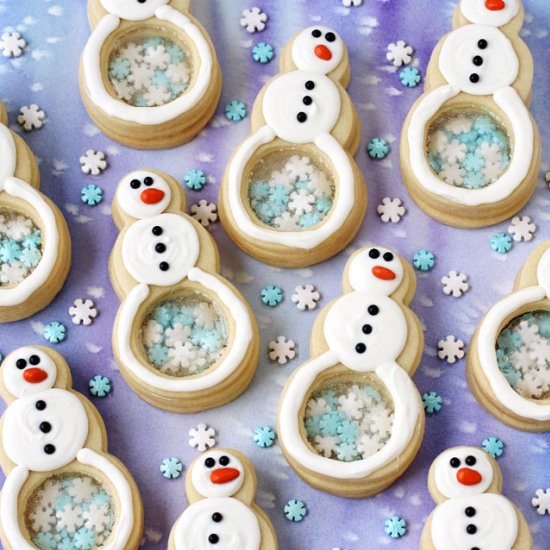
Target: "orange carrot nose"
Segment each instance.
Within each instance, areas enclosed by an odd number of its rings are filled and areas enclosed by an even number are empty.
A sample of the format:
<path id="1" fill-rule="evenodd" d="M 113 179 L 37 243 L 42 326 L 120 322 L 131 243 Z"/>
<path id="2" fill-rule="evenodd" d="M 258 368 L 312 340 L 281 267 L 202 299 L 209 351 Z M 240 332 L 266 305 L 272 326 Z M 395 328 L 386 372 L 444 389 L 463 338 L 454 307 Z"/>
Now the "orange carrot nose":
<path id="1" fill-rule="evenodd" d="M 396 278 L 396 274 L 391 270 L 387 268 L 380 266 L 375 266 L 372 268 L 372 272 L 375 277 L 382 280 L 393 280 Z"/>
<path id="2" fill-rule="evenodd" d="M 332 59 L 332 53 L 330 49 L 326 46 L 324 45 L 318 45 L 314 48 L 314 52 L 317 57 L 323 60 L 328 61 Z"/>
<path id="3" fill-rule="evenodd" d="M 147 204 L 156 204 L 160 202 L 165 196 L 165 192 L 161 190 L 154 188 L 151 188 L 143 190 L 140 196 L 142 201 Z"/>
<path id="4" fill-rule="evenodd" d="M 48 375 L 47 372 L 42 369 L 38 368 L 28 368 L 23 373 L 23 377 L 26 382 L 34 384 L 40 383 L 47 379 Z"/>
<path id="5" fill-rule="evenodd" d="M 457 473 L 457 478 L 458 482 L 462 484 L 462 485 L 471 486 L 479 484 L 482 480 L 482 477 L 480 473 L 476 471 L 469 468 L 461 468 Z"/>
<path id="6" fill-rule="evenodd" d="M 220 468 L 213 471 L 210 476 L 211 482 L 215 484 L 223 484 L 228 483 L 236 479 L 241 475 L 238 469 L 232 468 Z"/>
<path id="7" fill-rule="evenodd" d="M 499 11 L 505 9 L 506 5 L 504 0 L 486 0 L 485 4 L 486 8 L 492 11 Z"/>

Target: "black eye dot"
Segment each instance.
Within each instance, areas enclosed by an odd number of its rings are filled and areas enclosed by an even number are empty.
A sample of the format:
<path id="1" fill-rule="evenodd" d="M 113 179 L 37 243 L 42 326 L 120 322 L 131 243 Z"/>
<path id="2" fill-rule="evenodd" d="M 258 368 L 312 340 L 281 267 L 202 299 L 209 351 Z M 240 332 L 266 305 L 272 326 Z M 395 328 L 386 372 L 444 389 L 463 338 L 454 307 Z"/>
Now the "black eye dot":
<path id="1" fill-rule="evenodd" d="M 483 50 L 487 48 L 488 44 L 487 40 L 483 39 L 480 39 L 478 42 L 478 47 Z"/>
<path id="2" fill-rule="evenodd" d="M 224 455 L 225 456 L 220 457 L 219 461 L 222 466 L 227 466 L 230 462 L 230 458 Z"/>
<path id="3" fill-rule="evenodd" d="M 461 462 L 457 457 L 453 457 L 450 461 L 450 464 L 452 468 L 457 468 L 460 466 Z"/>
<path id="4" fill-rule="evenodd" d="M 46 454 L 51 455 L 55 453 L 56 449 L 54 445 L 50 444 L 46 444 L 43 449 Z"/>
<path id="5" fill-rule="evenodd" d="M 477 531 L 477 527 L 473 524 L 469 524 L 466 528 L 466 532 L 471 535 L 475 534 Z"/>
<path id="6" fill-rule="evenodd" d="M 154 182 L 153 178 L 149 176 L 148 176 L 144 178 L 144 184 L 147 186 L 151 186 Z"/>
<path id="7" fill-rule="evenodd" d="M 310 81 L 306 81 L 305 86 L 306 89 L 309 90 L 313 90 L 315 87 L 315 83 L 313 81 L 309 80 Z"/>
<path id="8" fill-rule="evenodd" d="M 29 363 L 34 366 L 39 364 L 40 362 L 40 357 L 37 355 L 31 355 L 29 358 Z"/>
<path id="9" fill-rule="evenodd" d="M 480 77 L 479 74 L 476 73 L 472 73 L 469 78 L 470 82 L 475 84 L 479 82 L 480 81 Z"/>
<path id="10" fill-rule="evenodd" d="M 355 347 L 355 349 L 358 354 L 362 354 L 365 353 L 367 348 L 365 344 L 363 343 L 358 343 Z"/>
<path id="11" fill-rule="evenodd" d="M 476 509 L 473 507 L 470 506 L 465 509 L 465 515 L 468 517 L 474 517 L 476 514 Z"/>
<path id="12" fill-rule="evenodd" d="M 132 179 L 130 183 L 131 188 L 136 189 L 137 189 L 141 186 L 141 182 L 137 179 Z"/>
<path id="13" fill-rule="evenodd" d="M 322 32 L 318 29 L 314 29 L 311 34 L 314 38 L 318 38 L 322 36 Z"/>
<path id="14" fill-rule="evenodd" d="M 219 536 L 216 534 L 210 534 L 208 538 L 209 543 L 213 544 L 217 544 L 219 541 Z"/>
<path id="15" fill-rule="evenodd" d="M 297 118 L 298 122 L 303 123 L 305 123 L 307 120 L 307 114 L 303 112 L 299 112 L 297 115 Z"/>
<path id="16" fill-rule="evenodd" d="M 474 65 L 479 66 L 481 66 L 483 63 L 483 59 L 481 56 L 477 55 L 476 55 L 473 59 L 472 61 Z"/>
<path id="17" fill-rule="evenodd" d="M 215 512 L 212 516 L 212 521 L 215 521 L 213 522 L 218 523 L 222 521 L 223 520 L 223 516 L 221 513 L 217 512 Z"/>
<path id="18" fill-rule="evenodd" d="M 473 466 L 475 465 L 477 461 L 475 457 L 470 455 L 471 456 L 466 457 L 465 462 L 468 466 Z"/>
<path id="19" fill-rule="evenodd" d="M 147 0 L 137 0 L 139 4 L 140 3 L 143 4 L 147 2 Z"/>
<path id="20" fill-rule="evenodd" d="M 42 400 L 40 400 L 35 403 L 35 408 L 40 411 L 42 411 L 46 409 L 46 402 Z"/>
<path id="21" fill-rule="evenodd" d="M 52 427 L 50 423 L 48 422 L 42 422 L 39 426 L 39 430 L 43 433 L 48 433 L 51 431 Z"/>
<path id="22" fill-rule="evenodd" d="M 304 96 L 303 100 L 303 104 L 307 106 L 311 105 L 313 101 L 311 97 L 309 96 Z"/>
<path id="23" fill-rule="evenodd" d="M 380 255 L 380 251 L 378 249 L 374 248 L 369 250 L 369 257 L 373 259 L 377 259 Z"/>
<path id="24" fill-rule="evenodd" d="M 378 306 L 374 305 L 370 305 L 367 309 L 367 310 L 369 314 L 374 316 L 378 314 L 380 310 Z"/>
<path id="25" fill-rule="evenodd" d="M 22 359 L 18 359 L 15 364 L 17 368 L 21 370 L 25 368 L 27 366 L 27 362 L 26 360 L 21 358 Z"/>
<path id="26" fill-rule="evenodd" d="M 368 324 L 364 324 L 362 328 L 362 332 L 367 335 L 372 333 L 372 326 Z"/>
<path id="27" fill-rule="evenodd" d="M 164 261 L 159 264 L 159 269 L 164 272 L 169 270 L 169 263 Z"/>
<path id="28" fill-rule="evenodd" d="M 204 463 L 207 468 L 211 468 L 215 466 L 216 462 L 212 457 L 210 457 L 206 459 Z"/>
<path id="29" fill-rule="evenodd" d="M 152 229 L 152 234 L 156 236 L 158 236 L 162 235 L 163 231 L 162 227 L 158 226 L 154 226 Z"/>
<path id="30" fill-rule="evenodd" d="M 384 252 L 383 258 L 385 261 L 390 262 L 394 259 L 394 255 L 390 252 L 386 252 L 385 254 Z"/>
<path id="31" fill-rule="evenodd" d="M 158 253 L 164 253 L 166 250 L 166 245 L 163 243 L 157 243 L 155 246 L 155 251 Z"/>
<path id="32" fill-rule="evenodd" d="M 325 36 L 326 40 L 329 42 L 334 42 L 336 39 L 336 37 L 334 33 L 332 32 L 328 32 Z"/>

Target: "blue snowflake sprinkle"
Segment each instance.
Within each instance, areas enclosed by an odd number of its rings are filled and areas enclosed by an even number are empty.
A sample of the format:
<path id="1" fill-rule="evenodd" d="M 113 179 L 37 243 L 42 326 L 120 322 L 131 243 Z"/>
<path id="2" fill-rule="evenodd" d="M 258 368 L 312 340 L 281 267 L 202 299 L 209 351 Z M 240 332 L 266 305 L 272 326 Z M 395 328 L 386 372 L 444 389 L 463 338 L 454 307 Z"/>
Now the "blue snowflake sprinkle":
<path id="1" fill-rule="evenodd" d="M 33 541 L 36 545 L 36 546 L 42 550 L 57 550 L 57 543 L 53 534 L 49 532 L 39 532 L 36 536 Z"/>
<path id="2" fill-rule="evenodd" d="M 468 172 L 472 172 L 477 173 L 484 167 L 485 163 L 484 159 L 481 155 L 474 153 L 468 153 L 465 158 L 462 164 L 464 169 Z"/>
<path id="3" fill-rule="evenodd" d="M 407 532 L 407 522 L 402 518 L 396 515 L 386 519 L 384 525 L 385 525 L 384 530 L 386 534 L 392 538 L 400 538 L 404 536 Z"/>
<path id="4" fill-rule="evenodd" d="M 305 214 L 301 216 L 298 223 L 300 227 L 304 228 L 308 228 L 317 225 L 320 221 L 320 216 L 314 212 L 310 212 Z"/>
<path id="5" fill-rule="evenodd" d="M 167 363 L 168 357 L 168 348 L 159 343 L 157 343 L 150 347 L 147 351 L 148 358 L 151 363 L 157 366 L 162 366 Z"/>
<path id="6" fill-rule="evenodd" d="M 262 289 L 260 294 L 262 303 L 270 307 L 275 307 L 279 305 L 283 300 L 283 292 L 281 288 L 275 285 L 269 284 Z"/>
<path id="7" fill-rule="evenodd" d="M 96 375 L 90 380 L 88 385 L 90 394 L 95 397 L 103 398 L 110 394 L 112 387 L 111 381 L 108 377 L 100 375 Z"/>
<path id="8" fill-rule="evenodd" d="M 478 173 L 468 172 L 464 179 L 464 187 L 471 189 L 478 189 L 484 187 L 486 184 L 484 177 L 482 173 Z"/>
<path id="9" fill-rule="evenodd" d="M 101 203 L 103 199 L 103 190 L 98 186 L 93 184 L 89 184 L 81 189 L 81 199 L 83 203 L 89 206 L 95 206 Z"/>
<path id="10" fill-rule="evenodd" d="M 23 248 L 20 255 L 20 260 L 25 267 L 30 268 L 37 266 L 42 256 L 41 252 L 35 248 Z"/>
<path id="11" fill-rule="evenodd" d="M 20 245 L 13 239 L 6 239 L 1 242 L 0 247 L 0 260 L 5 263 L 12 263 L 15 261 L 19 260 L 21 251 Z"/>
<path id="12" fill-rule="evenodd" d="M 317 436 L 321 435 L 321 429 L 320 424 L 321 416 L 314 416 L 306 419 L 305 424 L 306 431 L 309 438 L 312 439 Z"/>
<path id="13" fill-rule="evenodd" d="M 83 527 L 75 533 L 73 541 L 76 547 L 80 550 L 90 550 L 95 547 L 96 539 L 95 533 L 91 530 Z"/>
<path id="14" fill-rule="evenodd" d="M 180 477 L 183 469 L 183 465 L 179 459 L 174 457 L 170 457 L 168 458 L 164 458 L 160 466 L 160 470 L 163 476 L 167 479 L 176 479 Z"/>
<path id="15" fill-rule="evenodd" d="M 274 50 L 272 45 L 264 42 L 260 42 L 252 48 L 252 56 L 255 61 L 259 63 L 264 64 L 269 63 L 273 59 L 274 55 Z"/>
<path id="16" fill-rule="evenodd" d="M 232 100 L 227 104 L 225 108 L 225 112 L 227 119 L 236 122 L 243 120 L 246 116 L 247 112 L 245 103 L 241 101 L 237 100 Z"/>
<path id="17" fill-rule="evenodd" d="M 330 198 L 326 197 L 319 197 L 316 201 L 316 206 L 320 213 L 325 214 L 326 216 L 332 207 L 333 202 Z"/>
<path id="18" fill-rule="evenodd" d="M 321 393 L 321 397 L 333 411 L 339 406 L 338 396 L 334 390 L 326 390 Z"/>
<path id="19" fill-rule="evenodd" d="M 172 84 L 172 80 L 165 71 L 160 70 L 156 70 L 151 80 L 151 82 L 154 86 L 170 88 Z"/>
<path id="20" fill-rule="evenodd" d="M 276 185 L 270 189 L 269 193 L 270 199 L 275 205 L 280 206 L 286 206 L 289 201 L 290 193 L 288 188 L 282 185 Z"/>
<path id="21" fill-rule="evenodd" d="M 507 233 L 503 232 L 499 232 L 491 237 L 490 241 L 490 245 L 493 251 L 497 252 L 499 254 L 505 254 L 510 251 L 513 245 L 513 241 L 512 236 Z"/>
<path id="22" fill-rule="evenodd" d="M 164 47 L 170 56 L 170 64 L 178 64 L 182 61 L 185 56 L 185 53 L 182 48 L 177 45 L 178 44 L 170 43 Z"/>
<path id="23" fill-rule="evenodd" d="M 493 436 L 491 436 L 482 441 L 482 448 L 489 454 L 494 458 L 497 458 L 503 455 L 504 449 L 504 442 L 501 440 Z"/>
<path id="24" fill-rule="evenodd" d="M 117 57 L 110 63 L 109 68 L 109 75 L 114 79 L 120 81 L 124 80 L 130 73 L 131 69 L 131 64 L 129 60 L 121 57 Z"/>
<path id="25" fill-rule="evenodd" d="M 250 184 L 248 193 L 250 198 L 258 201 L 262 201 L 268 198 L 270 194 L 271 190 L 269 185 L 266 181 L 258 180 L 260 181 L 255 181 Z"/>
<path id="26" fill-rule="evenodd" d="M 520 348 L 523 344 L 520 333 L 507 329 L 502 330 L 497 339 L 497 344 L 499 348 L 504 350 L 505 352 L 510 353 Z"/>
<path id="27" fill-rule="evenodd" d="M 51 343 L 56 344 L 61 342 L 65 339 L 66 335 L 66 327 L 62 324 L 56 321 L 54 321 L 44 326 L 43 331 L 43 335 L 46 340 Z"/>
<path id="28" fill-rule="evenodd" d="M 182 306 L 184 307 L 179 308 L 178 312 L 173 316 L 172 321 L 174 325 L 179 324 L 183 326 L 188 326 L 190 327 L 194 325 L 196 319 L 194 314 L 192 308 L 186 306 Z"/>
<path id="29" fill-rule="evenodd" d="M 423 272 L 430 271 L 435 265 L 435 255 L 430 251 L 426 249 L 422 249 L 414 254 L 413 259 L 413 264 L 416 269 Z"/>
<path id="30" fill-rule="evenodd" d="M 194 190 L 200 190 L 203 188 L 207 181 L 205 173 L 199 169 L 190 169 L 184 177 L 184 182 L 187 188 Z"/>
<path id="31" fill-rule="evenodd" d="M 255 429 L 253 435 L 253 439 L 257 446 L 261 448 L 267 448 L 272 447 L 274 443 L 276 438 L 276 434 L 272 427 L 266 426 L 260 426 Z"/>
<path id="32" fill-rule="evenodd" d="M 174 317 L 174 308 L 169 304 L 163 304 L 165 305 L 158 306 L 153 313 L 153 319 L 164 327 L 162 328 L 168 328 L 170 327 Z"/>
<path id="33" fill-rule="evenodd" d="M 337 454 L 338 460 L 345 462 L 351 462 L 355 460 L 359 457 L 359 453 L 354 443 L 350 441 L 344 441 L 338 445 Z"/>
<path id="34" fill-rule="evenodd" d="M 381 138 L 373 138 L 367 146 L 367 151 L 370 158 L 375 159 L 384 159 L 388 155 L 389 151 L 389 144 L 385 139 Z"/>
<path id="35" fill-rule="evenodd" d="M 41 243 L 41 231 L 38 229 L 25 237 L 22 242 L 23 247 L 27 249 L 36 249 L 40 247 Z"/>
<path id="36" fill-rule="evenodd" d="M 320 424 L 321 434 L 324 436 L 334 436 L 338 435 L 338 431 L 345 420 L 347 422 L 347 417 L 343 412 L 332 411 L 327 413 L 321 417 Z"/>
<path id="37" fill-rule="evenodd" d="M 360 428 L 358 422 L 354 420 L 345 420 L 339 424 L 337 428 L 337 432 L 342 442 L 346 442 L 351 443 L 355 442 L 358 438 L 360 434 Z"/>
<path id="38" fill-rule="evenodd" d="M 429 414 L 432 414 L 440 411 L 442 407 L 442 397 L 434 391 L 426 392 L 422 396 L 425 411 Z"/>
<path id="39" fill-rule="evenodd" d="M 276 214 L 275 213 L 274 205 L 268 202 L 264 202 L 255 204 L 254 211 L 258 217 L 264 224 L 269 225 L 272 221 Z"/>
<path id="40" fill-rule="evenodd" d="M 307 513 L 307 508 L 304 502 L 300 500 L 293 500 L 288 501 L 284 507 L 285 516 L 289 521 L 296 522 L 300 522 L 306 517 Z"/>
<path id="41" fill-rule="evenodd" d="M 406 87 L 413 88 L 417 87 L 421 80 L 421 75 L 418 69 L 414 67 L 406 67 L 400 72 L 399 77 L 402 85 Z"/>

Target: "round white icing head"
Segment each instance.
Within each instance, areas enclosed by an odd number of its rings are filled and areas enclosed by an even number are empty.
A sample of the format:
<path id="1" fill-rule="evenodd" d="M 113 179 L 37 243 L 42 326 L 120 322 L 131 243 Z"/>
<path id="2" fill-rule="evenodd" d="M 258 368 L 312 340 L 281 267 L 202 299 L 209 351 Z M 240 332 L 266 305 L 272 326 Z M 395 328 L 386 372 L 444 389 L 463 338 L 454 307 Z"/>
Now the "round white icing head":
<path id="1" fill-rule="evenodd" d="M 479 25 L 467 25 L 457 29 L 449 34 L 443 44 L 440 54 L 439 64 L 440 70 L 444 77 L 450 84 L 471 95 L 491 95 L 501 88 L 512 85 L 518 76 L 519 68 L 519 61 L 512 44 L 506 35 L 494 27 Z"/>
<path id="2" fill-rule="evenodd" d="M 1 368 L 3 381 L 10 394 L 17 398 L 23 397 L 47 390 L 54 386 L 57 376 L 57 366 L 48 354 L 41 350 L 33 347 L 27 346 L 18 349 L 7 356 L 4 361 Z"/>
<path id="3" fill-rule="evenodd" d="M 437 490 L 447 498 L 454 498 L 478 495 L 487 491 L 494 479 L 494 473 L 492 464 L 486 452 L 476 447 L 458 447 L 444 452 L 434 461 L 434 479 Z"/>
<path id="4" fill-rule="evenodd" d="M 465 18 L 472 23 L 475 24 L 499 27 L 503 26 L 510 22 L 519 13 L 520 7 L 520 0 L 461 0 L 460 9 Z"/>
<path id="5" fill-rule="evenodd" d="M 148 19 L 155 16 L 155 12 L 158 7 L 168 4 L 170 0 L 101 0 L 101 3 L 105 10 L 123 19 L 135 21 Z"/>
<path id="6" fill-rule="evenodd" d="M 193 486 L 198 493 L 204 497 L 209 498 L 226 498 L 231 497 L 239 491 L 244 482 L 244 467 L 240 460 L 230 453 L 225 451 L 213 450 L 203 454 L 199 460 L 194 464 L 191 473 L 191 479 Z"/>
<path id="7" fill-rule="evenodd" d="M 292 59 L 299 70 L 304 70 L 318 72 L 323 74 L 327 74 L 334 70 L 342 61 L 344 54 L 344 44 L 341 38 L 333 29 L 322 26 L 315 26 L 307 28 L 300 32 L 294 40 L 292 46 Z"/>
<path id="8" fill-rule="evenodd" d="M 169 205 L 171 198 L 171 191 L 167 182 L 160 176 L 154 173 L 146 171 L 135 171 L 125 176 L 118 185 L 116 193 L 116 199 L 120 207 L 125 213 L 134 218 L 141 219 L 150 218 L 162 213 Z"/>

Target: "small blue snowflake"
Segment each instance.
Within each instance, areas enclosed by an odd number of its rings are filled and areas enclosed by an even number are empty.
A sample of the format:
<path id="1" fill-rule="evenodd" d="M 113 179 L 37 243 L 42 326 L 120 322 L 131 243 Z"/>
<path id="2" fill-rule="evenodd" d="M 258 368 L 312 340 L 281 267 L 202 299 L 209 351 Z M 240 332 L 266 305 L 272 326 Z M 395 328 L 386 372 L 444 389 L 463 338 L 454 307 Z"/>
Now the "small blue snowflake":
<path id="1" fill-rule="evenodd" d="M 321 417 L 320 424 L 321 434 L 324 436 L 334 436 L 338 435 L 338 431 L 342 423 L 347 420 L 347 417 L 343 412 L 332 411 L 327 413 Z"/>
<path id="2" fill-rule="evenodd" d="M 304 502 L 300 500 L 293 500 L 288 501 L 284 507 L 285 516 L 289 521 L 296 522 L 300 522 L 306 517 L 307 513 L 307 508 Z"/>
<path id="3" fill-rule="evenodd" d="M 108 377 L 100 375 L 96 375 L 90 380 L 88 385 L 90 394 L 95 397 L 103 398 L 107 396 L 111 392 L 112 386 L 110 379 Z"/>
<path id="4" fill-rule="evenodd" d="M 37 266 L 42 256 L 41 252 L 35 248 L 23 248 L 20 255 L 20 260 L 25 267 L 30 268 Z"/>
<path id="5" fill-rule="evenodd" d="M 367 151 L 370 158 L 375 159 L 384 159 L 388 155 L 389 151 L 389 144 L 385 139 L 381 138 L 373 138 L 367 146 Z"/>
<path id="6" fill-rule="evenodd" d="M 309 212 L 301 216 L 298 223 L 300 227 L 305 228 L 312 227 L 316 225 L 321 221 L 319 215 L 313 212 Z"/>
<path id="7" fill-rule="evenodd" d="M 95 547 L 96 539 L 95 533 L 91 530 L 87 528 L 83 527 L 75 533 L 73 541 L 76 547 L 80 550 L 90 550 Z"/>
<path id="8" fill-rule="evenodd" d="M 473 127 L 479 134 L 486 135 L 494 135 L 496 130 L 496 126 L 491 117 L 486 115 L 483 115 L 478 117 L 474 123 Z"/>
<path id="9" fill-rule="evenodd" d="M 497 339 L 497 344 L 499 348 L 504 350 L 505 352 L 510 353 L 520 348 L 523 344 L 520 333 L 507 329 L 502 330 Z"/>
<path id="10" fill-rule="evenodd" d="M 150 82 L 155 86 L 160 87 L 164 87 L 169 88 L 172 84 L 172 80 L 165 71 L 160 70 L 156 70 Z"/>
<path id="11" fill-rule="evenodd" d="M 504 449 L 504 442 L 501 440 L 493 436 L 491 436 L 482 441 L 482 448 L 489 454 L 494 458 L 497 458 L 503 455 Z"/>
<path id="12" fill-rule="evenodd" d="M 440 411 L 442 407 L 442 397 L 434 391 L 426 392 L 422 396 L 425 411 L 429 414 L 432 414 Z"/>
<path id="13" fill-rule="evenodd" d="M 462 164 L 464 169 L 468 172 L 472 172 L 477 173 L 483 168 L 485 164 L 485 160 L 481 155 L 474 153 L 468 153 L 465 158 Z"/>
<path id="14" fill-rule="evenodd" d="M 168 328 L 170 327 L 174 317 L 174 308 L 169 304 L 164 304 L 159 306 L 154 310 L 153 315 L 154 320 L 163 326 L 163 328 Z"/>
<path id="15" fill-rule="evenodd" d="M 421 80 L 421 75 L 418 69 L 414 67 L 406 67 L 400 72 L 399 77 L 402 85 L 406 87 L 413 88 L 417 87 Z"/>
<path id="16" fill-rule="evenodd" d="M 49 532 L 39 532 L 36 536 L 33 541 L 36 546 L 42 550 L 57 550 L 57 543 L 53 534 Z"/>
<path id="17" fill-rule="evenodd" d="M 159 343 L 157 343 L 150 347 L 147 351 L 148 358 L 151 363 L 157 366 L 162 366 L 167 363 L 168 357 L 168 348 Z"/>
<path id="18" fill-rule="evenodd" d="M 12 263 L 19 260 L 21 252 L 21 248 L 19 244 L 13 239 L 6 239 L 1 242 L 0 247 L 0 260 L 5 263 Z"/>
<path id="19" fill-rule="evenodd" d="M 344 441 L 338 445 L 337 451 L 336 453 L 339 460 L 345 462 L 351 462 L 355 460 L 359 457 L 359 453 L 354 443 L 350 441 Z"/>
<path id="20" fill-rule="evenodd" d="M 274 49 L 272 45 L 264 42 L 260 42 L 252 48 L 252 56 L 255 61 L 264 64 L 269 63 L 273 59 L 274 55 Z"/>
<path id="21" fill-rule="evenodd" d="M 173 457 L 164 458 L 160 466 L 160 470 L 163 476 L 167 479 L 176 479 L 180 477 L 183 469 L 183 465 L 181 461 L 177 458 Z"/>
<path id="22" fill-rule="evenodd" d="M 83 203 L 89 206 L 95 206 L 101 203 L 103 199 L 103 189 L 98 186 L 93 184 L 89 184 L 81 189 L 81 198 Z"/>
<path id="23" fill-rule="evenodd" d="M 254 209 L 254 211 L 258 217 L 264 224 L 269 225 L 275 216 L 275 211 L 272 204 L 268 202 L 257 203 Z"/>
<path id="24" fill-rule="evenodd" d="M 482 173 L 470 173 L 465 176 L 464 181 L 464 187 L 471 189 L 478 189 L 483 188 L 486 184 L 485 179 Z"/>
<path id="25" fill-rule="evenodd" d="M 328 214 L 328 213 L 332 207 L 333 203 L 331 199 L 327 197 L 319 197 L 316 201 L 316 206 L 318 211 L 322 214 Z"/>
<path id="26" fill-rule="evenodd" d="M 276 434 L 274 430 L 269 426 L 260 426 L 255 429 L 253 435 L 253 439 L 257 446 L 261 448 L 268 448 L 273 446 L 276 438 Z"/>
<path id="27" fill-rule="evenodd" d="M 321 416 L 314 416 L 306 419 L 305 424 L 306 432 L 309 438 L 313 438 L 317 436 L 321 435 L 321 429 L 320 424 Z"/>
<path id="28" fill-rule="evenodd" d="M 490 240 L 491 249 L 499 254 L 505 254 L 510 251 L 513 245 L 513 241 L 512 236 L 507 233 L 503 232 L 499 232 L 493 235 Z"/>
<path id="29" fill-rule="evenodd" d="M 386 519 L 384 525 L 385 525 L 384 530 L 386 534 L 392 538 L 400 538 L 404 536 L 407 532 L 407 522 L 402 518 L 396 515 Z"/>
<path id="30" fill-rule="evenodd" d="M 183 326 L 188 326 L 190 327 L 194 325 L 196 319 L 194 314 L 192 308 L 184 306 L 179 309 L 177 313 L 173 316 L 172 321 L 174 325 L 179 324 Z"/>
<path id="31" fill-rule="evenodd" d="M 190 169 L 184 177 L 184 182 L 187 188 L 194 190 L 201 190 L 207 182 L 206 176 L 203 170 L 197 169 Z"/>
<path id="32" fill-rule="evenodd" d="M 23 247 L 27 249 L 36 249 L 40 247 L 42 241 L 41 236 L 41 231 L 38 229 L 25 237 L 22 242 Z"/>
<path id="33" fill-rule="evenodd" d="M 431 270 L 435 265 L 435 255 L 430 251 L 426 249 L 421 249 L 414 254 L 413 259 L 413 264 L 416 269 L 420 271 L 426 272 Z"/>
<path id="34" fill-rule="evenodd" d="M 179 64 L 183 60 L 185 56 L 185 52 L 176 43 L 170 43 L 165 46 L 166 51 L 170 54 L 170 64 Z"/>
<path id="35" fill-rule="evenodd" d="M 341 441 L 351 443 L 355 442 L 358 438 L 360 434 L 360 428 L 358 422 L 354 420 L 345 420 L 339 424 L 337 428 L 337 432 L 340 437 Z"/>
<path id="36" fill-rule="evenodd" d="M 269 284 L 262 289 L 260 294 L 262 303 L 270 307 L 275 307 L 279 305 L 283 300 L 283 292 L 281 288 L 275 285 Z"/>
<path id="37" fill-rule="evenodd" d="M 289 203 L 290 192 L 288 188 L 283 185 L 276 185 L 270 189 L 269 195 L 270 199 L 275 205 L 285 206 Z"/>
<path id="38" fill-rule="evenodd" d="M 61 342 L 65 339 L 66 335 L 66 327 L 62 324 L 56 321 L 54 321 L 44 326 L 43 331 L 43 335 L 46 340 L 51 343 L 56 344 Z"/>
<path id="39" fill-rule="evenodd" d="M 227 119 L 236 122 L 243 120 L 246 116 L 247 112 L 245 103 L 241 101 L 237 100 L 232 100 L 227 104 L 225 108 L 225 112 Z"/>
<path id="40" fill-rule="evenodd" d="M 339 404 L 338 397 L 337 393 L 333 390 L 326 390 L 322 392 L 321 393 L 321 397 L 327 404 L 332 410 L 336 410 Z"/>
<path id="41" fill-rule="evenodd" d="M 109 74 L 112 78 L 116 80 L 121 81 L 127 77 L 130 73 L 131 69 L 131 64 L 129 60 L 121 57 L 116 57 L 109 65 Z"/>
<path id="42" fill-rule="evenodd" d="M 269 185 L 266 181 L 259 180 L 253 182 L 250 184 L 248 194 L 250 198 L 257 201 L 261 201 L 266 200 L 269 196 L 271 189 Z"/>

